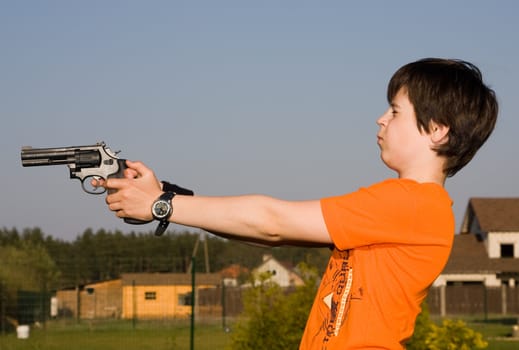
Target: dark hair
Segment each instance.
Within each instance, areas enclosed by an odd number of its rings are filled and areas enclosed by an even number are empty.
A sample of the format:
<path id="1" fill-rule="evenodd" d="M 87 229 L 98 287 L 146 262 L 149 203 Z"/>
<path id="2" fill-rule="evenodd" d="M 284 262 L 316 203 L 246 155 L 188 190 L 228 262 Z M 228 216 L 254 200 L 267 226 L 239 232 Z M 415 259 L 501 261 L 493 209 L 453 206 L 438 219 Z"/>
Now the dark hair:
<path id="1" fill-rule="evenodd" d="M 408 97 L 414 108 L 419 130 L 429 132 L 431 121 L 449 127 L 448 140 L 434 150 L 439 154 L 447 158 L 444 172 L 448 177 L 453 176 L 471 160 L 477 151 L 489 137 L 494 128 L 498 112 L 498 105 L 495 92 L 483 83 L 481 71 L 474 65 L 465 61 L 452 59 L 426 58 L 403 66 L 394 74 L 389 83 L 387 93 L 387 98 L 390 103 L 402 87 L 407 93 Z"/>

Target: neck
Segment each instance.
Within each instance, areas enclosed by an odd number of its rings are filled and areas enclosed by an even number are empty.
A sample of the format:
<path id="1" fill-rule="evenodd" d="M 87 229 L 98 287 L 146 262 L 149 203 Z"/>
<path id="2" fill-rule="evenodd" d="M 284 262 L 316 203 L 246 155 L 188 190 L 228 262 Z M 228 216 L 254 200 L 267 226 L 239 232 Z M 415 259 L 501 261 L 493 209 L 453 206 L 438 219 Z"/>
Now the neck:
<path id="1" fill-rule="evenodd" d="M 444 187 L 445 181 L 447 177 L 443 171 L 444 163 L 442 162 L 425 162 L 413 167 L 398 171 L 398 177 L 402 179 L 410 179 L 415 181 L 419 183 L 434 183 Z"/>
<path id="2" fill-rule="evenodd" d="M 443 187 L 445 183 L 446 177 L 445 175 L 433 176 L 407 176 L 399 174 L 399 178 L 404 179 L 410 179 L 415 181 L 419 183 L 434 183 L 439 185 Z"/>
<path id="3" fill-rule="evenodd" d="M 413 180 L 419 183 L 435 183 L 441 186 L 444 186 L 446 180 L 446 176 L 443 170 L 443 163 L 438 166 L 427 167 L 423 165 L 412 169 L 407 169 L 402 171 L 398 171 L 398 177 Z"/>

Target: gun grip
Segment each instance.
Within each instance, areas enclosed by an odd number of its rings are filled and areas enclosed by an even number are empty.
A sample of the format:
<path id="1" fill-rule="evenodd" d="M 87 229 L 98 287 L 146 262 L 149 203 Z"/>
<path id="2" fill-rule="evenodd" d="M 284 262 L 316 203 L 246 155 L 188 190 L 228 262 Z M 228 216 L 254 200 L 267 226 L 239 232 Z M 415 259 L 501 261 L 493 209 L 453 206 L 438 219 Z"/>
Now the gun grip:
<path id="1" fill-rule="evenodd" d="M 118 165 L 118 171 L 108 176 L 108 178 L 123 178 L 124 176 L 124 170 L 127 168 L 126 163 L 126 159 L 117 159 Z M 130 224 L 135 225 L 139 225 L 146 224 L 152 221 L 154 220 L 151 220 L 148 221 L 131 218 L 123 218 L 124 222 Z M 108 190 L 108 193 L 112 193 L 115 191 L 113 190 Z"/>

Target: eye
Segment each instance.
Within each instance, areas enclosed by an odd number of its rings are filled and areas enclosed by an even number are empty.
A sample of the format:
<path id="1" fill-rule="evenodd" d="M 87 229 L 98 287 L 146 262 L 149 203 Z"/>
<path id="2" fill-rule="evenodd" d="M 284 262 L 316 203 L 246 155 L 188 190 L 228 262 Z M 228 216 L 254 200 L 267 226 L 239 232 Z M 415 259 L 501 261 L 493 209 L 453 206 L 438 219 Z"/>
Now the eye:
<path id="1" fill-rule="evenodd" d="M 392 103 L 390 105 L 390 109 L 391 115 L 394 117 L 397 113 L 398 115 L 398 109 L 396 104 Z"/>

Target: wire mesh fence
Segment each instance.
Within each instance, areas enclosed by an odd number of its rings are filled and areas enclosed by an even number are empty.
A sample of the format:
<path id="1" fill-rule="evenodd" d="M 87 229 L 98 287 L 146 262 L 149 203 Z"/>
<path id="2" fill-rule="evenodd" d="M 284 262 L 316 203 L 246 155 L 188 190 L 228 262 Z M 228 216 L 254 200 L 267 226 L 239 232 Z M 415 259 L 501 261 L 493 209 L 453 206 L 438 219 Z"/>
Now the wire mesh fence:
<path id="1" fill-rule="evenodd" d="M 131 273 L 122 275 L 119 279 L 60 289 L 52 292 L 18 291 L 13 298 L 2 294 L 0 309 L 1 328 L 0 349 L 17 349 L 32 343 L 43 349 L 70 349 L 71 340 L 78 348 L 99 349 L 122 348 L 131 349 L 138 344 L 146 343 L 145 348 L 153 344 L 162 349 L 205 349 L 224 348 L 230 345 L 233 325 L 242 310 L 242 297 L 243 289 L 239 287 L 225 286 L 218 274 Z"/>

